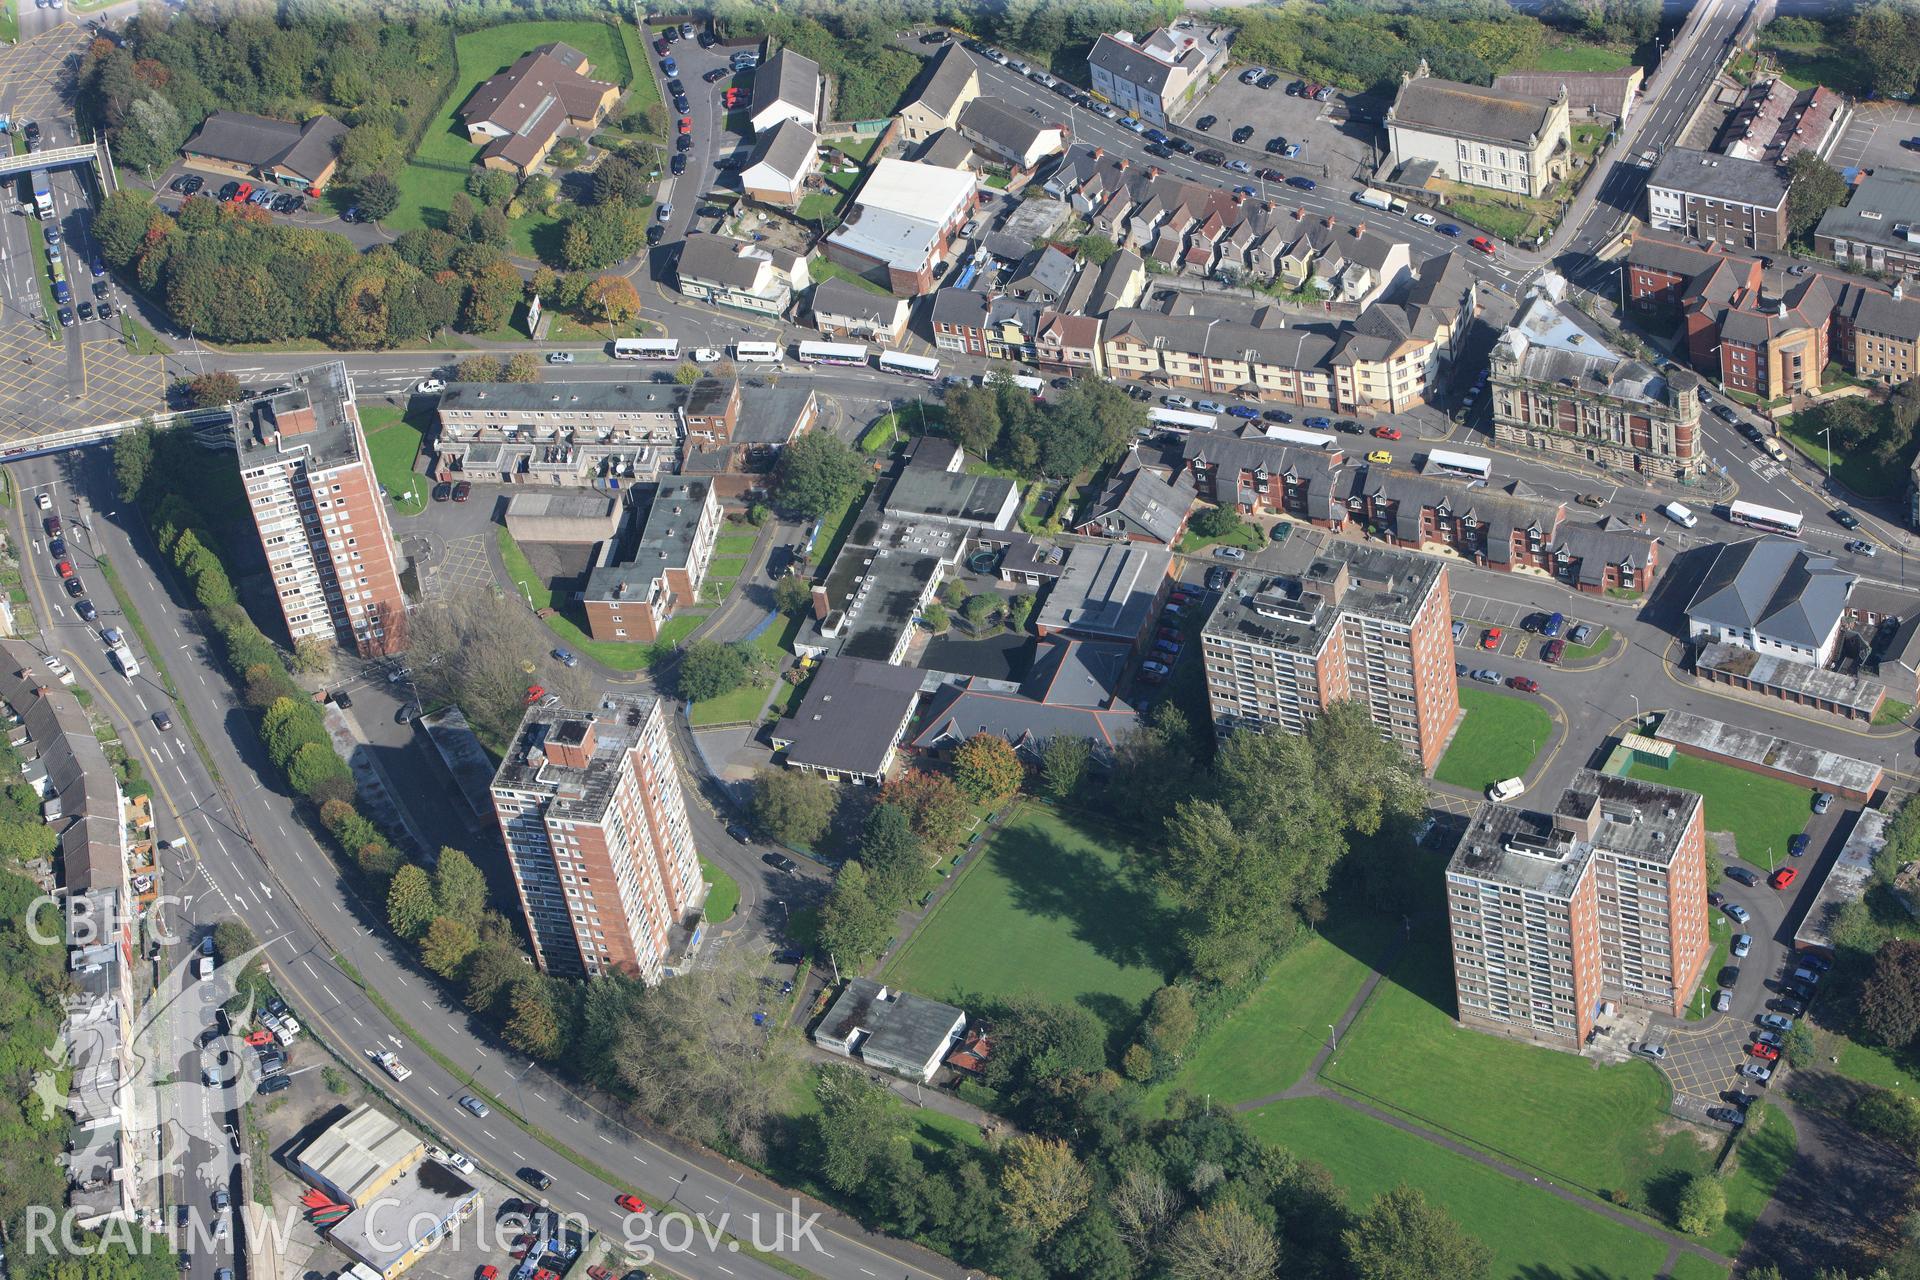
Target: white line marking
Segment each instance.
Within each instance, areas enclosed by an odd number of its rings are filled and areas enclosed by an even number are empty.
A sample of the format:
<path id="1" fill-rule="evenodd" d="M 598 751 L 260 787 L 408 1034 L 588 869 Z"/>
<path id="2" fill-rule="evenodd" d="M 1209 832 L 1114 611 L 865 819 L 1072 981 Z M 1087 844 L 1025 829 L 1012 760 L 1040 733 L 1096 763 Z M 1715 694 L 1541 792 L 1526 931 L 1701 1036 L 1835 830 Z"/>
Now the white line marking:
<path id="1" fill-rule="evenodd" d="M 602 1142 L 613 1146 L 612 1140 L 603 1135 L 597 1135 Z"/>
<path id="2" fill-rule="evenodd" d="M 574 1194 L 580 1198 L 591 1202 L 591 1198 L 586 1193 L 575 1190 Z"/>

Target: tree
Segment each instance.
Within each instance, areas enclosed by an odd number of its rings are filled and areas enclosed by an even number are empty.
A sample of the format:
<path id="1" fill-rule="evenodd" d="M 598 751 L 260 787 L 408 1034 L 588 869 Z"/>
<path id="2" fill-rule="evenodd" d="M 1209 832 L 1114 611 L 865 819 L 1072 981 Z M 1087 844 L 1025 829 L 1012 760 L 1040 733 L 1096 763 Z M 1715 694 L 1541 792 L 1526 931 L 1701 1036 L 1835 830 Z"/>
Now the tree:
<path id="1" fill-rule="evenodd" d="M 1804 1022 L 1796 1022 L 1782 1037 L 1781 1053 L 1788 1065 L 1797 1070 L 1806 1069 L 1814 1063 L 1817 1051 L 1812 1034 Z"/>
<path id="2" fill-rule="evenodd" d="M 798 574 L 790 574 L 777 580 L 773 589 L 774 606 L 778 611 L 791 615 L 803 614 L 811 610 L 813 599 L 812 585 L 810 579 Z"/>
<path id="3" fill-rule="evenodd" d="M 454 380 L 465 382 L 497 382 L 502 380 L 503 364 L 498 357 L 490 355 L 476 355 L 463 358 L 455 366 Z"/>
<path id="4" fill-rule="evenodd" d="M 1871 970 L 1861 988 L 1858 1001 L 1858 1015 L 1861 1028 L 1878 1043 L 1894 1049 L 1904 1048 L 1920 1034 L 1920 941 L 1894 940 L 1884 944 L 1874 956 Z"/>
<path id="5" fill-rule="evenodd" d="M 1848 1110 L 1847 1117 L 1852 1126 L 1860 1132 L 1889 1143 L 1910 1156 L 1920 1151 L 1920 1099 L 1892 1090 L 1870 1087 L 1855 1099 Z"/>
<path id="6" fill-rule="evenodd" d="M 525 713 L 524 698 L 531 681 L 520 665 L 523 654 L 545 652 L 552 644 L 551 634 L 528 611 L 519 596 L 489 591 L 453 594 L 443 606 L 418 612 L 410 621 L 408 658 L 423 704 L 457 703 L 483 739 L 510 741 Z M 539 683 L 568 706 L 594 706 L 591 674 L 585 667 L 570 669 L 551 664 L 540 672 Z"/>
<path id="7" fill-rule="evenodd" d="M 1036 602 L 1036 596 L 1022 593 L 1014 596 L 1007 602 L 1008 624 L 1014 631 L 1024 631 Z"/>
<path id="8" fill-rule="evenodd" d="M 1106 1030 L 1090 1011 L 1077 1004 L 1051 1003 L 1027 997 L 1015 997 L 1002 1003 L 994 1015 L 994 1051 L 987 1064 L 988 1086 L 1006 1092 L 1039 1087 L 1101 1070 L 1106 1064 Z"/>
<path id="9" fill-rule="evenodd" d="M 397 183 L 385 173 L 376 172 L 369 175 L 356 184 L 354 199 L 362 217 L 371 221 L 377 222 L 392 214 L 399 204 L 401 194 Z"/>
<path id="10" fill-rule="evenodd" d="M 977 632 L 985 626 L 1000 606 L 999 596 L 989 593 L 977 593 L 968 597 L 962 611 L 971 629 Z"/>
<path id="11" fill-rule="evenodd" d="M 703 376 L 700 367 L 688 359 L 681 362 L 675 371 L 674 376 L 676 382 L 684 386 L 691 385 L 699 380 Z"/>
<path id="12" fill-rule="evenodd" d="M 947 608 L 938 601 L 929 601 L 921 612 L 920 618 L 929 631 L 936 635 L 943 634 L 951 628 L 951 618 Z"/>
<path id="13" fill-rule="evenodd" d="M 150 234 L 158 229 L 163 232 L 168 220 L 154 204 L 150 194 L 127 188 L 108 196 L 102 203 L 91 225 L 105 260 L 115 267 L 127 267 L 149 243 Z"/>
<path id="14" fill-rule="evenodd" d="M 1198 1017 L 1188 988 L 1181 985 L 1168 985 L 1158 989 L 1150 999 L 1143 1030 L 1146 1043 L 1157 1055 L 1177 1060 L 1186 1051 L 1198 1030 Z"/>
<path id="15" fill-rule="evenodd" d="M 775 840 L 790 845 L 811 846 L 825 833 L 831 821 L 837 798 L 832 785 L 815 773 L 766 766 L 755 775 L 752 788 L 751 809 L 758 826 Z"/>
<path id="16" fill-rule="evenodd" d="M 216 924 L 214 932 L 215 953 L 223 963 L 236 961 L 250 952 L 258 945 L 256 936 L 248 925 L 238 920 L 222 920 Z"/>
<path id="17" fill-rule="evenodd" d="M 890 1091 L 869 1081 L 864 1074 L 850 1067 L 831 1065 L 822 1069 L 813 1087 L 821 1106 L 815 1129 L 819 1160 L 816 1166 L 829 1185 L 845 1194 L 862 1190 L 891 1147 L 906 1135 L 906 1112 L 895 1106 Z"/>
<path id="18" fill-rule="evenodd" d="M 638 208 L 624 201 L 580 207 L 566 221 L 560 245 L 561 265 L 575 271 L 603 269 L 632 256 L 644 245 L 646 218 Z"/>
<path id="19" fill-rule="evenodd" d="M 196 376 L 187 383 L 187 394 L 192 405 L 197 408 L 221 407 L 239 400 L 243 394 L 243 388 L 237 375 L 224 371 L 211 371 Z"/>
<path id="20" fill-rule="evenodd" d="M 409 864 L 400 868 L 389 885 L 387 903 L 389 923 L 397 935 L 411 942 L 420 938 L 433 920 L 436 912 L 431 885 L 426 872 L 416 865 Z"/>
<path id="21" fill-rule="evenodd" d="M 510 1011 L 505 1030 L 508 1042 L 521 1051 L 537 1059 L 549 1061 L 556 1057 L 562 1042 L 562 1031 L 556 997 L 549 980 L 542 975 L 527 974 L 514 983 L 509 997 Z"/>
<path id="22" fill-rule="evenodd" d="M 484 876 L 464 852 L 454 847 L 441 847 L 433 875 L 434 898 L 438 914 L 471 927 L 476 926 L 485 910 L 488 890 Z"/>
<path id="23" fill-rule="evenodd" d="M 295 642 L 292 663 L 293 670 L 299 674 L 324 676 L 331 671 L 336 651 L 332 641 L 316 636 L 305 636 Z"/>
<path id="24" fill-rule="evenodd" d="M 1212 506 L 1204 509 L 1193 517 L 1189 523 L 1190 530 L 1199 537 L 1213 540 L 1221 540 L 1232 536 L 1244 526 L 1244 520 L 1238 511 L 1226 506 Z"/>
<path id="25" fill-rule="evenodd" d="M 445 916 L 434 918 L 421 943 L 422 962 L 435 974 L 448 979 L 454 979 L 478 946 L 478 935 L 470 924 Z"/>
<path id="26" fill-rule="evenodd" d="M 595 279 L 583 296 L 584 305 L 594 315 L 616 328 L 627 324 L 641 312 L 641 300 L 632 282 L 623 276 L 604 275 Z"/>
<path id="27" fill-rule="evenodd" d="M 1048 795 L 1057 800 L 1069 800 L 1083 781 L 1091 756 L 1091 747 L 1086 738 L 1068 735 L 1058 735 L 1047 740 L 1041 752 L 1040 772 Z"/>
<path id="28" fill-rule="evenodd" d="M 516 352 L 508 358 L 501 371 L 502 380 L 509 383 L 518 383 L 525 384 L 538 382 L 541 375 L 541 363 L 532 352 Z"/>
<path id="29" fill-rule="evenodd" d="M 799 515 L 818 519 L 836 510 L 852 498 L 867 475 L 867 465 L 852 446 L 828 431 L 811 431 L 783 449 L 773 485 L 776 499 L 781 506 Z"/>
<path id="30" fill-rule="evenodd" d="M 676 687 L 681 697 L 690 702 L 704 701 L 731 692 L 745 680 L 748 671 L 745 660 L 738 647 L 703 638 L 690 644 L 683 653 L 676 678 Z"/>
<path id="31" fill-rule="evenodd" d="M 963 794 L 979 804 L 997 805 L 1012 797 L 1024 782 L 1024 769 L 1012 746 L 1003 737 L 981 732 L 968 739 L 954 752 L 953 765 L 955 783 Z"/>
<path id="32" fill-rule="evenodd" d="M 893 931 L 896 909 L 878 893 L 872 877 L 858 859 L 851 859 L 841 866 L 826 900 L 820 909 L 819 945 L 841 965 L 849 970 L 857 970 L 879 955 Z"/>
<path id="33" fill-rule="evenodd" d="M 1867 87 L 1875 93 L 1888 96 L 1913 92 L 1920 75 L 1920 16 L 1911 5 L 1887 0 L 1875 0 L 1857 7 L 1846 29 L 1846 43 L 1863 75 Z"/>
<path id="34" fill-rule="evenodd" d="M 338 161 L 342 176 L 350 180 L 363 180 L 370 175 L 392 171 L 405 157 L 405 149 L 391 129 L 377 123 L 363 123 L 352 127 L 341 140 Z"/>
<path id="35" fill-rule="evenodd" d="M 1063 1140 L 1021 1135 L 1008 1144 L 1000 1176 L 1002 1206 L 1010 1223 L 1043 1241 L 1049 1239 L 1087 1206 L 1092 1190 L 1092 1178 Z"/>
<path id="36" fill-rule="evenodd" d="M 1355 1280 L 1478 1280 L 1485 1276 L 1492 1259 L 1491 1251 L 1476 1239 L 1465 1234 L 1445 1211 L 1430 1205 L 1421 1191 L 1404 1184 L 1376 1198 L 1352 1228 L 1342 1234 Z"/>
<path id="37" fill-rule="evenodd" d="M 356 794 L 351 772 L 335 751 L 330 742 L 309 742 L 299 747 L 286 767 L 289 785 L 315 803 L 334 798 L 349 800 Z"/>
<path id="38" fill-rule="evenodd" d="M 1685 1233 L 1697 1236 L 1705 1236 L 1717 1231 L 1724 1222 L 1727 1207 L 1724 1187 L 1718 1178 L 1709 1173 L 1695 1173 L 1688 1180 L 1681 1193 L 1676 1212 L 1676 1228 Z"/>
<path id="39" fill-rule="evenodd" d="M 882 786 L 881 799 L 885 803 L 899 806 L 910 815 L 915 830 L 926 843 L 934 845 L 947 845 L 958 839 L 968 818 L 968 803 L 951 778 L 945 774 L 916 769 L 910 769 Z"/>
<path id="40" fill-rule="evenodd" d="M 992 454 L 999 440 L 1001 432 L 997 395 L 993 390 L 983 387 L 961 387 L 949 391 L 945 400 L 947 411 L 947 432 L 968 453 L 984 459 Z"/>
<path id="41" fill-rule="evenodd" d="M 1790 184 L 1788 196 L 1788 222 L 1790 234 L 1799 239 L 1807 239 L 1822 216 L 1845 201 L 1848 189 L 1842 176 L 1810 149 L 1796 153 L 1786 164 Z"/>
<path id="42" fill-rule="evenodd" d="M 143 418 L 137 426 L 115 438 L 112 449 L 116 487 L 122 502 L 131 502 L 140 494 L 152 462 L 156 432 L 152 420 Z"/>
<path id="43" fill-rule="evenodd" d="M 897 905 L 903 903 L 917 885 L 925 866 L 921 842 L 913 829 L 910 815 L 902 807 L 882 802 L 871 809 L 862 830 L 859 858 L 872 877 L 875 896 L 884 902 Z"/>
<path id="44" fill-rule="evenodd" d="M 1271 1280 L 1279 1264 L 1279 1247 L 1271 1231 L 1231 1197 L 1210 1208 L 1198 1209 L 1184 1217 L 1172 1233 L 1169 1251 L 1169 1274 L 1177 1280 Z"/>
<path id="45" fill-rule="evenodd" d="M 625 156 L 614 154 L 603 156 L 593 175 L 592 198 L 597 205 L 615 202 L 639 203 L 647 195 L 650 181 L 643 169 Z"/>
<path id="46" fill-rule="evenodd" d="M 466 187 L 467 191 L 484 206 L 502 208 L 507 205 L 516 192 L 518 184 L 514 176 L 506 171 L 479 166 L 470 169 Z"/>
<path id="47" fill-rule="evenodd" d="M 500 997 L 526 971 L 520 953 L 508 945 L 484 945 L 470 955 L 465 968 L 464 979 L 466 986 L 464 1002 L 468 1009 L 477 1013 L 492 1012 Z"/>
<path id="48" fill-rule="evenodd" d="M 1178 1198 L 1160 1172 L 1130 1164 L 1120 1174 L 1108 1197 L 1112 1215 L 1122 1237 L 1135 1253 L 1144 1255 L 1157 1248 L 1160 1237 L 1178 1210 Z"/>
<path id="49" fill-rule="evenodd" d="M 0 823 L 0 859 L 14 863 L 24 863 L 48 857 L 59 844 L 59 835 L 54 827 L 38 821 Z"/>
<path id="50" fill-rule="evenodd" d="M 1101 234 L 1095 233 L 1083 237 L 1078 241 L 1077 252 L 1082 261 L 1094 267 L 1102 266 L 1117 253 L 1118 248 L 1110 238 Z"/>

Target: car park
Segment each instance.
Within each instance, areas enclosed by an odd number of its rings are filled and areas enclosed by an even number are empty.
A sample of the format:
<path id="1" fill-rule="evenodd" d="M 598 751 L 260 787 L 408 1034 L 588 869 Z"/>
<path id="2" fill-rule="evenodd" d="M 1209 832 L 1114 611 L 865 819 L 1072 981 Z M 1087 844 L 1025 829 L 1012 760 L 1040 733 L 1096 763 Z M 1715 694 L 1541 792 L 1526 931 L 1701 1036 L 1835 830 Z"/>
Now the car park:
<path id="1" fill-rule="evenodd" d="M 1215 558 L 1233 560 L 1243 560 L 1247 557 L 1245 550 L 1239 547 L 1225 546 L 1219 546 L 1214 549 Z"/>

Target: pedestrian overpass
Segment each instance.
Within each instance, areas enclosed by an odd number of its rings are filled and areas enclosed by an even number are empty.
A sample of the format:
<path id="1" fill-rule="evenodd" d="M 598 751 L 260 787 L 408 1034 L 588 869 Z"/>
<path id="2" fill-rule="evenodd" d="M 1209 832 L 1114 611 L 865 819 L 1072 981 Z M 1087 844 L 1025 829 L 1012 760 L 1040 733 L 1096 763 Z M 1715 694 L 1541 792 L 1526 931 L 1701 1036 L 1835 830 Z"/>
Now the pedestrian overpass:
<path id="1" fill-rule="evenodd" d="M 0 179 L 10 180 L 30 171 L 41 169 L 50 170 L 84 164 L 100 165 L 101 149 L 93 145 L 77 145 L 44 150 L 36 153 L 0 156 Z"/>

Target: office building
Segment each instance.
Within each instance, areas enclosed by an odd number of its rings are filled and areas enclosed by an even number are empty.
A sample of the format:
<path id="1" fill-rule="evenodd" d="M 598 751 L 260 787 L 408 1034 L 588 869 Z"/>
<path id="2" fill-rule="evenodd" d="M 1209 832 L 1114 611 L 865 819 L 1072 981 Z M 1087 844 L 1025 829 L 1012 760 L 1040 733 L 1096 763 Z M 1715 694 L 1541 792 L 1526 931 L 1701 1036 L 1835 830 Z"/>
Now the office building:
<path id="1" fill-rule="evenodd" d="M 1706 898 L 1703 808 L 1700 795 L 1666 786 L 1583 769 L 1555 802 L 1551 813 L 1532 812 L 1519 803 L 1482 805 L 1449 861 L 1445 872 L 1459 1019 L 1467 1027 L 1578 1052 L 1605 1000 L 1676 1016 L 1685 1012 L 1711 951 Z"/>
<path id="2" fill-rule="evenodd" d="M 643 381 L 547 381 L 536 383 L 449 383 L 440 394 L 437 409 L 435 479 L 487 480 L 509 484 L 545 484 L 607 488 L 606 481 L 644 481 L 675 471 L 686 430 L 688 387 Z"/>
<path id="3" fill-rule="evenodd" d="M 651 696 L 614 697 L 599 709 L 581 710 L 543 703 L 529 709 L 494 778 L 491 796 L 538 966 L 547 973 L 590 977 L 616 971 L 654 983 L 662 976 L 682 929 L 704 901 L 705 892 L 668 731 L 666 704 Z"/>
<path id="4" fill-rule="evenodd" d="M 1333 703 L 1351 699 L 1364 703 L 1383 736 L 1404 744 L 1427 772 L 1436 765 L 1461 715 L 1450 638 L 1450 600 L 1446 567 L 1437 560 L 1404 552 L 1333 542 L 1298 576 L 1274 576 L 1251 570 L 1237 571 L 1217 600 L 1201 634 L 1211 710 L 1217 730 L 1278 728 L 1297 735 Z"/>
<path id="5" fill-rule="evenodd" d="M 363 656 L 385 655 L 405 649 L 405 602 L 399 580 L 398 555 L 384 502 L 353 401 L 353 389 L 343 362 L 334 362 L 297 374 L 290 389 L 236 406 L 235 442 L 241 479 L 291 642 L 315 637 L 336 640 Z"/>
<path id="6" fill-rule="evenodd" d="M 882 157 L 855 194 L 845 220 L 823 242 L 827 259 L 886 286 L 896 296 L 911 297 L 932 292 L 935 262 L 946 259 L 950 241 L 974 212 L 977 187 L 972 173 Z"/>
<path id="7" fill-rule="evenodd" d="M 595 640 L 652 643 L 671 614 L 698 602 L 721 526 L 721 509 L 710 479 L 675 477 L 661 481 L 635 537 L 612 539 L 602 545 L 600 562 L 589 570 L 582 598 L 590 634 Z"/>
<path id="8" fill-rule="evenodd" d="M 1747 249 L 1770 253 L 1784 247 L 1787 236 L 1787 173 L 1775 164 L 1683 148 L 1673 148 L 1664 155 L 1647 181 L 1647 216 L 1651 227 L 1721 246 L 1731 253 Z"/>

